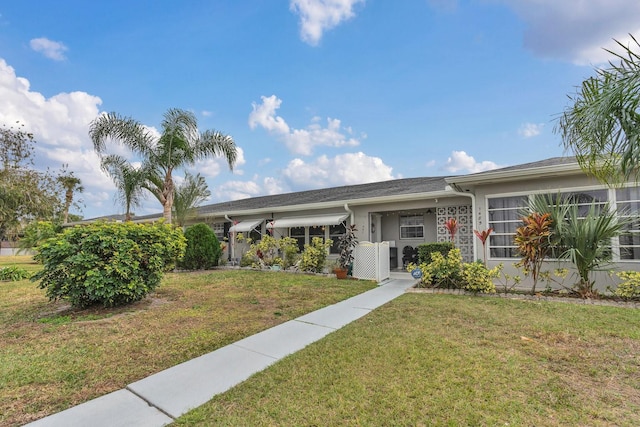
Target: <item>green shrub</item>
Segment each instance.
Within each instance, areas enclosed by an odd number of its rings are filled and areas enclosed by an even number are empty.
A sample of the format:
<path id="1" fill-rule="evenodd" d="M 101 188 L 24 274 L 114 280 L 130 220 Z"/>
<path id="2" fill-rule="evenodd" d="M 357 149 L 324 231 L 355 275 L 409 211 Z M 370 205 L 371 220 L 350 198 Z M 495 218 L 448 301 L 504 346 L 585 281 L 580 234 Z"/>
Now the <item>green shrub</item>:
<path id="1" fill-rule="evenodd" d="M 186 239 L 186 248 L 184 257 L 178 264 L 179 267 L 187 270 L 208 269 L 217 266 L 222 250 L 219 242 L 214 232 L 207 224 L 199 223 L 187 228 L 184 235 Z"/>
<path id="2" fill-rule="evenodd" d="M 619 284 L 614 292 L 616 296 L 626 299 L 635 299 L 640 298 L 640 272 L 634 271 L 624 271 L 616 273 L 623 281 Z"/>
<path id="3" fill-rule="evenodd" d="M 482 262 L 467 263 L 463 263 L 461 254 L 459 249 L 455 248 L 448 252 L 446 257 L 437 251 L 431 253 L 432 259 L 431 263 L 422 263 L 418 265 L 411 263 L 406 267 L 409 272 L 418 267 L 422 272 L 422 277 L 418 287 L 429 287 L 455 289 L 464 289 L 472 292 L 491 293 L 495 292 L 495 287 L 493 279 L 498 277 L 502 267 L 497 267 L 491 270 L 487 269 Z"/>
<path id="4" fill-rule="evenodd" d="M 319 237 L 313 237 L 311 244 L 305 245 L 305 248 L 301 255 L 300 264 L 300 269 L 304 271 L 317 273 L 322 272 L 325 266 L 328 251 L 334 241 L 329 239 L 323 242 L 323 239 Z"/>
<path id="5" fill-rule="evenodd" d="M 496 267 L 490 270 L 486 268 L 486 267 L 482 261 L 478 262 L 468 263 L 463 264 L 462 271 L 463 288 L 467 291 L 478 293 L 496 293 L 496 288 L 493 279 L 498 277 L 502 269 L 501 267 Z"/>
<path id="6" fill-rule="evenodd" d="M 61 226 L 50 221 L 33 221 L 24 228 L 23 235 L 18 242 L 19 252 L 20 253 L 30 250 L 37 252 L 38 246 L 46 240 L 56 236 L 63 230 Z"/>
<path id="7" fill-rule="evenodd" d="M 269 235 L 264 235 L 261 240 L 255 243 L 251 244 L 250 248 L 245 255 L 251 258 L 251 265 L 254 267 L 265 268 L 277 265 L 284 269 L 288 268 L 295 263 L 298 251 L 297 240 L 290 237 L 284 237 L 277 239 Z"/>
<path id="8" fill-rule="evenodd" d="M 16 266 L 9 266 L 5 267 L 0 267 L 0 280 L 9 281 L 17 281 L 25 279 L 31 276 L 29 272 L 23 268 Z"/>
<path id="9" fill-rule="evenodd" d="M 174 268 L 176 260 L 183 256 L 186 244 L 184 236 L 181 230 L 161 222 L 153 224 L 117 223 L 98 222 L 91 224 L 67 229 L 57 238 L 48 240 L 41 245 L 35 259 L 43 264 L 43 269 L 34 275 L 31 280 L 41 280 L 39 287 L 46 290 L 46 295 L 51 299 L 67 299 L 74 307 L 85 307 L 96 304 L 112 307 L 140 300 L 159 285 L 164 272 Z"/>
<path id="10" fill-rule="evenodd" d="M 428 264 L 432 262 L 432 253 L 439 253 L 443 256 L 446 257 L 451 250 L 455 248 L 452 242 L 434 242 L 418 245 L 418 264 L 424 263 Z"/>

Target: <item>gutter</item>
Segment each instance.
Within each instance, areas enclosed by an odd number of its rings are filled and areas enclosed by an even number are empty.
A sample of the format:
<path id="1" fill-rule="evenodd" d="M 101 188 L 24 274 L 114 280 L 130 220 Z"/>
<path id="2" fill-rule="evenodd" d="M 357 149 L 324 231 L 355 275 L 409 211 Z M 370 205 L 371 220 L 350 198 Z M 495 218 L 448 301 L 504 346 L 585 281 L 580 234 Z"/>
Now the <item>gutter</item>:
<path id="1" fill-rule="evenodd" d="M 354 213 L 349 207 L 347 202 L 344 204 L 344 208 L 350 215 L 350 225 L 352 225 L 353 226 L 355 222 Z"/>

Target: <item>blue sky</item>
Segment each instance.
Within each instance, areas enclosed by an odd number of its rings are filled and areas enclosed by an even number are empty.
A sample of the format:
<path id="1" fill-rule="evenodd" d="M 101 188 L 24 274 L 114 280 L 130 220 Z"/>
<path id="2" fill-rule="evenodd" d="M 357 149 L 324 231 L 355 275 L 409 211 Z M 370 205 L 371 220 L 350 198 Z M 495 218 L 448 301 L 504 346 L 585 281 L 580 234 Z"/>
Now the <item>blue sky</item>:
<path id="1" fill-rule="evenodd" d="M 36 167 L 58 169 L 64 162 L 83 182 L 84 217 L 123 212 L 123 208 L 114 201 L 112 182 L 102 172 L 87 133 L 89 124 L 100 112 L 116 112 L 136 119 L 150 127 L 158 126 L 165 110 L 176 107 L 195 112 L 201 129 L 217 129 L 234 137 L 242 155 L 232 173 L 220 158 L 201 162 L 191 169 L 205 175 L 212 194 L 211 203 L 254 196 L 407 177 L 462 174 L 563 155 L 560 138 L 553 131 L 556 116 L 568 105 L 568 96 L 599 65 L 612 58 L 602 48 L 613 48 L 613 39 L 628 41 L 628 33 L 640 35 L 640 2 L 634 0 L 301 0 L 119 1 L 24 0 L 0 3 L 0 124 L 24 123 L 37 137 Z M 138 215 L 162 211 L 158 202 L 150 196 L 136 211 Z"/>

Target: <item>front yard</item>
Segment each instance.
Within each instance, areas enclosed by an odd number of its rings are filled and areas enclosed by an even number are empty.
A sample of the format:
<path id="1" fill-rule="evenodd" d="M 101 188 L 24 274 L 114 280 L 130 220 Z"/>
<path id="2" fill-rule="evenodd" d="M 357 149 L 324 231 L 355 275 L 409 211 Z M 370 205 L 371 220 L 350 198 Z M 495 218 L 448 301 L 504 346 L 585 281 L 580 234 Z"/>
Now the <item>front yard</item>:
<path id="1" fill-rule="evenodd" d="M 178 426 L 315 425 L 347 425 L 458 426 L 467 425 L 500 426 L 640 426 L 640 310 L 636 309 L 450 295 L 406 294 L 316 343 L 276 364 L 179 419 Z"/>
<path id="2" fill-rule="evenodd" d="M 26 280 L 15 282 L 0 282 L 0 425 L 21 425 L 123 387 L 132 382 L 260 331 L 375 287 L 375 283 L 362 281 L 340 281 L 327 277 L 269 272 L 221 270 L 208 272 L 168 274 L 161 285 L 153 295 L 134 305 L 117 309 L 100 309 L 72 310 L 62 302 L 49 302 L 36 284 Z M 18 264 L 33 272 L 40 267 L 27 257 L 0 257 L 0 266 Z"/>

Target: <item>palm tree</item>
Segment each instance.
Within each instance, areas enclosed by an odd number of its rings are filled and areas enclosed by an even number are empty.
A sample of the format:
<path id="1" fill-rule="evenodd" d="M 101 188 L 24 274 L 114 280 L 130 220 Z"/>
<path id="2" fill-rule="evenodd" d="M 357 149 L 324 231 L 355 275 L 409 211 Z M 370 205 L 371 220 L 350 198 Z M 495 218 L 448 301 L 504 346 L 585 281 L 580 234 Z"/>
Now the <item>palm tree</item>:
<path id="1" fill-rule="evenodd" d="M 65 192 L 65 198 L 63 206 L 63 224 L 68 224 L 69 210 L 73 202 L 73 198 L 75 191 L 80 193 L 84 191 L 84 188 L 81 184 L 81 180 L 73 175 L 73 172 L 67 174 L 63 174 L 57 177 L 57 181 L 61 184 Z"/>
<path id="2" fill-rule="evenodd" d="M 125 159 L 118 155 L 108 155 L 103 158 L 101 162 L 101 167 L 114 181 L 117 190 L 116 197 L 125 206 L 125 221 L 131 221 L 132 218 L 131 209 L 139 205 L 144 197 L 144 187 L 147 177 L 147 171 L 142 168 L 137 168 L 132 165 Z"/>
<path id="3" fill-rule="evenodd" d="M 100 116 L 91 123 L 89 134 L 94 144 L 94 148 L 98 154 L 103 155 L 106 149 L 106 140 L 115 139 L 141 157 L 144 170 L 151 171 L 145 187 L 150 190 L 163 206 L 163 214 L 167 222 L 171 222 L 175 188 L 172 176 L 173 171 L 195 163 L 196 161 L 219 155 L 226 159 L 230 169 L 233 169 L 237 156 L 237 149 L 233 138 L 213 130 L 198 132 L 196 116 L 191 112 L 179 109 L 170 109 L 164 114 L 161 126 L 161 135 L 158 139 L 140 123 L 131 118 L 123 117 L 115 113 L 111 113 Z"/>
<path id="4" fill-rule="evenodd" d="M 640 103 L 640 54 L 636 53 L 628 46 L 616 41 L 623 50 L 622 54 L 611 52 L 619 63 L 610 62 L 609 67 L 596 70 L 597 75 L 584 81 L 576 94 L 569 97 L 573 104 L 560 115 L 555 131 L 561 134 L 565 149 L 574 152 L 581 167 L 605 183 L 612 184 L 623 182 L 631 178 L 637 180 L 640 176 L 640 170 L 637 166 L 640 162 L 640 114 L 638 110 Z M 631 35 L 633 41 L 640 49 L 640 43 Z"/>
<path id="5" fill-rule="evenodd" d="M 188 216 L 193 212 L 195 208 L 207 199 L 211 195 L 204 177 L 199 174 L 193 175 L 186 171 L 184 182 L 176 187 L 173 206 L 176 224 L 183 226 Z"/>

